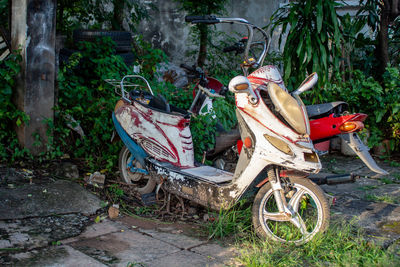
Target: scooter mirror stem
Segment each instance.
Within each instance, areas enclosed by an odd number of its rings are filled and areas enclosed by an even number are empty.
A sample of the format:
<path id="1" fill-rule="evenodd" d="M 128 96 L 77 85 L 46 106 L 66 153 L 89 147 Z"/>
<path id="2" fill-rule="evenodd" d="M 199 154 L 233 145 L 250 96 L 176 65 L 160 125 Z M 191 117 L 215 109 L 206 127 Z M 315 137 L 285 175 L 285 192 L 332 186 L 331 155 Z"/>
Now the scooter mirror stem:
<path id="1" fill-rule="evenodd" d="M 255 93 L 253 89 L 249 80 L 244 76 L 236 76 L 230 81 L 228 86 L 230 91 L 235 94 L 240 93 L 246 93 L 249 97 L 250 103 L 254 105 L 258 103 L 258 98 Z"/>
<path id="2" fill-rule="evenodd" d="M 303 81 L 298 89 L 291 93 L 294 95 L 299 95 L 304 92 L 310 89 L 316 84 L 318 80 L 318 76 L 316 72 L 315 72 L 310 75 Z"/>

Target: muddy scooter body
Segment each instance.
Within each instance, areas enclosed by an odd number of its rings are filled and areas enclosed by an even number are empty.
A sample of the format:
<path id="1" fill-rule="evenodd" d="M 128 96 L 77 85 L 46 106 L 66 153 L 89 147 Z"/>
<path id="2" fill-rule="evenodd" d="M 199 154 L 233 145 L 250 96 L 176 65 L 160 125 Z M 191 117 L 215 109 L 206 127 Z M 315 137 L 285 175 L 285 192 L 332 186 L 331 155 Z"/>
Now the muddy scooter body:
<path id="1" fill-rule="evenodd" d="M 161 96 L 155 96 L 146 80 L 139 75 L 125 77 L 116 85 L 120 90 L 121 98 L 116 105 L 112 116 L 115 127 L 130 154 L 124 158 L 126 171 L 135 177 L 132 181 L 146 180 L 144 188 L 159 192 L 161 188 L 169 194 L 184 198 L 213 209 L 229 208 L 243 198 L 254 197 L 253 212 L 253 222 L 258 235 L 278 241 L 300 244 L 308 241 L 317 233 L 326 229 L 329 221 L 329 207 L 322 190 L 306 178 L 309 174 L 319 172 L 321 164 L 309 136 L 310 127 L 305 107 L 298 96 L 291 96 L 276 83 L 254 88 L 246 76 L 237 76 L 230 81 L 229 90 L 235 94 L 237 116 L 241 138 L 245 145 L 240 154 L 236 169 L 233 173 L 194 162 L 193 142 L 190 130 L 190 113 L 170 105 Z M 250 44 L 254 29 L 258 30 L 264 37 L 264 48 L 258 60 L 247 58 L 248 46 L 245 52 L 244 69 L 261 66 L 268 49 L 269 39 L 265 31 L 243 19 L 237 18 L 218 18 L 211 16 L 191 16 L 186 18 L 187 22 L 208 24 L 225 23 L 244 25 L 248 30 Z M 135 83 L 126 83 L 130 79 L 139 79 L 145 83 L 146 90 L 135 89 L 127 91 L 128 84 L 136 87 Z M 316 83 L 317 76 L 313 74 L 302 88 L 307 91 Z M 295 234 L 288 234 L 287 228 L 293 230 Z"/>

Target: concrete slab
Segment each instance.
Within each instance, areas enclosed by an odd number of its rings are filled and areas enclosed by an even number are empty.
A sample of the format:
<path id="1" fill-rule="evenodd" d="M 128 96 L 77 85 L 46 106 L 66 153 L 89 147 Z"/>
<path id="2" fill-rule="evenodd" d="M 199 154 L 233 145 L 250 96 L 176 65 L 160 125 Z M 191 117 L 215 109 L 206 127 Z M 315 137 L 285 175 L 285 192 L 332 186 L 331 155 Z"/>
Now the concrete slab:
<path id="1" fill-rule="evenodd" d="M 100 199 L 74 182 L 62 180 L 58 180 L 53 183 L 42 185 L 28 184 L 14 189 L 8 188 L 0 188 L 0 210 L 2 211 L 0 214 L 0 220 L 11 219 L 18 219 L 30 217 L 47 216 L 57 214 L 79 213 L 88 214 L 94 214 L 100 207 Z"/>
<path id="2" fill-rule="evenodd" d="M 204 241 L 191 237 L 178 233 L 169 233 L 152 230 L 149 230 L 139 229 L 139 232 L 149 235 L 155 239 L 162 241 L 180 248 L 183 249 L 189 249 L 207 243 L 207 241 Z"/>
<path id="3" fill-rule="evenodd" d="M 108 265 L 127 266 L 128 263 L 134 263 L 150 261 L 156 259 L 165 257 L 168 255 L 176 253 L 182 250 L 177 247 L 132 230 L 126 230 L 128 231 L 104 235 L 92 238 L 82 240 L 69 244 L 74 248 L 89 256 L 94 258 L 103 263 Z"/>
<path id="4" fill-rule="evenodd" d="M 128 230 L 127 226 L 124 225 L 119 222 L 113 221 L 107 219 L 99 223 L 95 223 L 87 227 L 84 232 L 79 235 L 79 236 L 66 239 L 61 241 L 63 243 L 61 244 L 66 244 L 79 241 L 79 240 L 83 239 L 92 238 L 112 233 L 115 233 L 123 231 Z"/>
<path id="5" fill-rule="evenodd" d="M 212 267 L 221 266 L 226 266 L 223 262 L 219 262 L 214 259 L 209 258 L 196 253 L 191 252 L 186 250 L 185 250 L 172 254 L 171 254 L 161 258 L 157 258 L 150 261 L 147 261 L 142 264 L 145 266 L 152 266 L 175 267 L 195 267 L 214 266 Z M 123 267 L 125 265 L 116 265 Z"/>
<path id="6" fill-rule="evenodd" d="M 89 222 L 88 217 L 78 214 L 71 214 L 67 215 L 51 216 L 8 221 L 0 221 L 0 249 L 6 250 L 9 249 L 33 249 L 47 246 L 53 242 L 56 242 L 63 239 L 78 235 L 82 232 L 84 228 Z"/>
<path id="7" fill-rule="evenodd" d="M 50 267 L 75 267 L 79 266 L 102 267 L 107 266 L 94 259 L 76 250 L 69 246 L 62 246 L 58 247 L 51 247 L 39 250 L 35 250 L 27 252 L 10 255 L 7 259 L 0 259 L 0 264 L 25 267 L 27 266 Z"/>
<path id="8" fill-rule="evenodd" d="M 223 247 L 215 243 L 209 243 L 193 248 L 189 251 L 191 251 L 204 256 L 208 258 L 209 259 L 216 259 L 217 261 L 225 263 L 229 265 L 230 261 L 235 257 L 239 255 L 239 252 L 233 247 Z"/>

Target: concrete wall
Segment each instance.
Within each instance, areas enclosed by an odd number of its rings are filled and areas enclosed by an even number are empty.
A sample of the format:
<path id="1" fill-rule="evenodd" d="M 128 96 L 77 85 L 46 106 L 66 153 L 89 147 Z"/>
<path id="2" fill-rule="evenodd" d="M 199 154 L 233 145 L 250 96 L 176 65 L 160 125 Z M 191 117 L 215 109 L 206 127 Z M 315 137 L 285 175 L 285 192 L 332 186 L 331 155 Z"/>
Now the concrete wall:
<path id="1" fill-rule="evenodd" d="M 197 49 L 190 40 L 190 25 L 184 22 L 185 14 L 179 9 L 179 5 L 173 0 L 156 0 L 151 2 L 159 9 L 150 11 L 151 21 L 142 23 L 139 28 L 139 32 L 143 35 L 145 40 L 150 41 L 156 47 L 160 48 L 170 56 L 171 61 L 178 63 L 184 62 L 186 57 L 185 53 L 190 49 L 193 50 Z M 266 26 L 269 22 L 272 14 L 279 6 L 279 4 L 285 2 L 285 0 L 230 0 L 226 6 L 227 13 L 222 17 L 241 17 L 258 26 Z M 223 25 L 218 25 L 217 29 L 230 33 L 244 29 L 239 26 Z M 277 45 L 276 38 L 274 38 L 270 48 L 276 51 Z"/>

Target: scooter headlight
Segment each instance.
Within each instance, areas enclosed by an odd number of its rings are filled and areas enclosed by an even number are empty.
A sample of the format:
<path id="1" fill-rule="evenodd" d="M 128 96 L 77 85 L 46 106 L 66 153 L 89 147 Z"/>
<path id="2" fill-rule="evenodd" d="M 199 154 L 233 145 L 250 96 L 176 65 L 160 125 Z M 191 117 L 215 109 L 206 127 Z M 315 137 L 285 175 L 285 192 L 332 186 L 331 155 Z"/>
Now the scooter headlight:
<path id="1" fill-rule="evenodd" d="M 287 143 L 280 139 L 266 134 L 264 134 L 264 136 L 275 148 L 288 155 L 293 156 L 294 154 L 290 147 L 289 147 Z"/>

